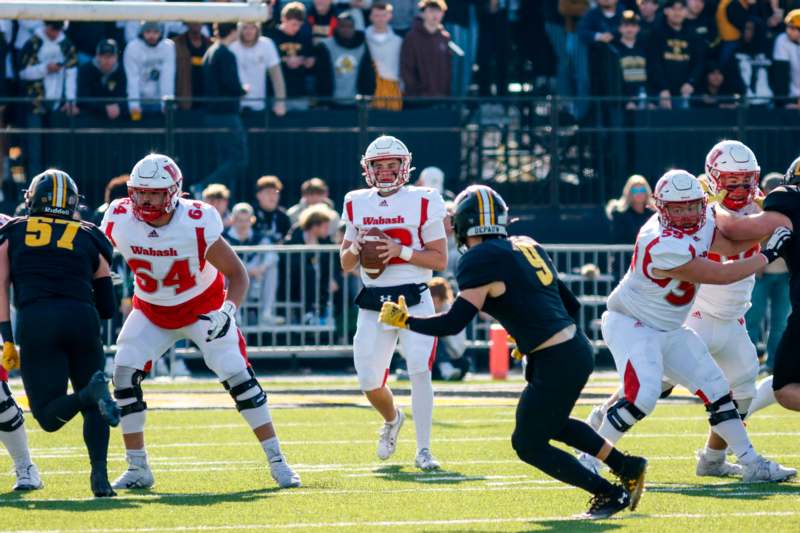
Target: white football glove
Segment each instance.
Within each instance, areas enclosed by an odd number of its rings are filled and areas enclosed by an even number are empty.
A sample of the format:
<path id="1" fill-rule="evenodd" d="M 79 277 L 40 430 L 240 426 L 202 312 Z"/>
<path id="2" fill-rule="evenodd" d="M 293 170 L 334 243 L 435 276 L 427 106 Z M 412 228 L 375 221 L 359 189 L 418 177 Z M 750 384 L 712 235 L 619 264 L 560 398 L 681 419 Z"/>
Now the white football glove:
<path id="1" fill-rule="evenodd" d="M 777 227 L 774 231 L 766 244 L 763 248 L 761 252 L 767 259 L 769 263 L 771 263 L 780 257 L 784 248 L 788 243 L 792 236 L 792 231 L 785 227 Z"/>
<path id="2" fill-rule="evenodd" d="M 232 324 L 235 326 L 236 305 L 230 301 L 226 301 L 219 310 L 208 313 L 209 314 L 199 315 L 198 319 L 210 321 L 209 328 L 207 334 L 206 342 L 225 336 Z"/>

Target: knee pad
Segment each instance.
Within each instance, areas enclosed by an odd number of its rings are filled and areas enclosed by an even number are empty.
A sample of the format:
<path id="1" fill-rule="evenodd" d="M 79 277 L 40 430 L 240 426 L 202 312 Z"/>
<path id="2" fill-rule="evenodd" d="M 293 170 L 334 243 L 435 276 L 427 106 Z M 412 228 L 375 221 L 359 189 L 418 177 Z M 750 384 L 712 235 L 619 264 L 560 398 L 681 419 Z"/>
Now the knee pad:
<path id="1" fill-rule="evenodd" d="M 116 366 L 114 372 L 113 380 L 114 388 L 114 396 L 119 402 L 122 417 L 145 411 L 147 405 L 143 400 L 143 392 L 141 386 L 141 382 L 147 374 L 141 370 L 135 369 L 131 367 L 121 366 Z"/>
<path id="2" fill-rule="evenodd" d="M 737 410 L 736 405 L 730 393 L 728 393 L 717 400 L 706 405 L 706 410 L 709 414 L 709 422 L 711 426 L 714 426 L 725 421 L 730 420 L 741 419 L 739 412 Z"/>
<path id="3" fill-rule="evenodd" d="M 238 411 L 252 409 L 263 406 L 267 403 L 267 399 L 266 394 L 261 387 L 251 367 L 246 370 L 241 372 L 222 382 L 223 386 L 230 394 L 234 400 Z"/>
<path id="4" fill-rule="evenodd" d="M 638 421 L 645 417 L 647 414 L 638 408 L 624 397 L 619 400 L 607 410 L 606 417 L 612 427 L 621 432 L 626 432 Z"/>
<path id="5" fill-rule="evenodd" d="M 0 387 L 5 394 L 6 398 L 0 402 L 0 432 L 11 432 L 23 425 L 24 420 L 21 408 L 17 404 L 11 395 L 10 390 L 6 382 L 0 382 Z"/>

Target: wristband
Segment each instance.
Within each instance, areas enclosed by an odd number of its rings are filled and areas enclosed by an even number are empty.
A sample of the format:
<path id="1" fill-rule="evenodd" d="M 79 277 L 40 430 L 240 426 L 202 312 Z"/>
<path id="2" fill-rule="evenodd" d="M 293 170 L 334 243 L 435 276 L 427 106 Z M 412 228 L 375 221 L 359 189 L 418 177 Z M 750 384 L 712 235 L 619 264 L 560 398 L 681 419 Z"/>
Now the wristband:
<path id="1" fill-rule="evenodd" d="M 400 258 L 407 262 L 410 261 L 413 255 L 413 249 L 407 246 L 402 246 L 399 255 Z"/>
<path id="2" fill-rule="evenodd" d="M 3 342 L 9 342 L 14 343 L 13 337 L 13 333 L 11 323 L 10 321 L 0 322 L 0 336 L 2 336 Z"/>

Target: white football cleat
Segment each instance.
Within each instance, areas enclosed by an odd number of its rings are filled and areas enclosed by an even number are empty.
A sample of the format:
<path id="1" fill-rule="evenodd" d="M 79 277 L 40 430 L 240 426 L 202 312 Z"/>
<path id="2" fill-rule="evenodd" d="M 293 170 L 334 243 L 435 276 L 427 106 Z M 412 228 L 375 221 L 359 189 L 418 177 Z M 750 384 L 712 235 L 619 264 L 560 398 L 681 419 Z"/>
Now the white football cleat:
<path id="1" fill-rule="evenodd" d="M 597 432 L 602 424 L 605 413 L 602 406 L 595 406 L 590 413 L 586 419 L 585 422 L 590 426 Z"/>
<path id="2" fill-rule="evenodd" d="M 415 465 L 419 468 L 424 471 L 430 471 L 439 469 L 441 465 L 432 455 L 428 448 L 422 448 L 417 454 L 415 461 Z"/>
<path id="3" fill-rule="evenodd" d="M 383 427 L 381 428 L 377 451 L 379 459 L 384 460 L 388 459 L 396 450 L 397 439 L 401 428 L 405 420 L 405 416 L 401 410 L 397 409 L 397 417 L 394 424 L 384 423 Z"/>
<path id="4" fill-rule="evenodd" d="M 44 485 L 40 477 L 38 469 L 35 464 L 31 463 L 28 465 L 15 469 L 16 481 L 13 487 L 13 491 L 28 491 L 42 489 Z"/>
<path id="5" fill-rule="evenodd" d="M 301 486 L 301 480 L 299 475 L 295 473 L 288 463 L 286 462 L 285 457 L 282 455 L 270 461 L 269 465 L 272 478 L 276 481 L 280 488 L 296 488 Z"/>
<path id="6" fill-rule="evenodd" d="M 754 462 L 743 465 L 743 482 L 751 483 L 766 482 L 776 482 L 785 481 L 797 475 L 797 470 L 793 468 L 786 468 L 776 462 L 767 459 L 759 455 Z"/>
<path id="7" fill-rule="evenodd" d="M 149 466 L 146 462 L 142 463 L 131 462 L 128 458 L 129 468 L 111 484 L 113 489 L 144 489 L 151 488 L 154 484 L 154 478 Z"/>
<path id="8" fill-rule="evenodd" d="M 602 463 L 597 458 L 590 455 L 584 452 L 583 452 L 578 455 L 578 460 L 586 469 L 595 474 L 599 475 L 602 468 Z"/>
<path id="9" fill-rule="evenodd" d="M 724 457 L 719 459 L 713 460 L 708 458 L 702 450 L 697 453 L 696 476 L 720 477 L 741 476 L 743 469 L 741 465 L 728 462 Z"/>

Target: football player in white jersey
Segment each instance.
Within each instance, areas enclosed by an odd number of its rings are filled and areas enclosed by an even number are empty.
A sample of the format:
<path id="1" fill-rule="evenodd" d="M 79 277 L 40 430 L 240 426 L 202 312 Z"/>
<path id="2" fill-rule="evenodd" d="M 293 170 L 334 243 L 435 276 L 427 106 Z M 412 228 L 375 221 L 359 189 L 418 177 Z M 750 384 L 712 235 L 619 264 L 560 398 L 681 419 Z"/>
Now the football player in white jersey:
<path id="1" fill-rule="evenodd" d="M 379 324 L 378 317 L 382 302 L 389 298 L 393 301 L 404 295 L 412 313 L 423 316 L 434 315 L 434 307 L 426 282 L 431 279 L 433 270 L 445 270 L 447 262 L 447 241 L 444 227 L 445 205 L 439 193 L 431 189 L 406 185 L 411 171 L 411 154 L 400 140 L 390 136 L 380 136 L 369 145 L 361 161 L 368 188 L 349 192 L 345 197 L 342 219 L 347 224 L 340 254 L 342 268 L 346 272 L 357 268 L 364 235 L 370 227 L 378 227 L 390 237 L 384 241 L 383 257 L 387 267 L 379 277 L 372 279 L 362 271 L 361 276 L 364 288 L 356 300 L 359 310 L 354 345 L 354 363 L 361 388 L 370 402 L 385 420 L 380 436 L 377 452 L 379 458 L 385 460 L 394 453 L 405 415 L 395 405 L 391 390 L 386 385 L 390 362 L 399 338 L 402 353 L 406 360 L 412 389 L 411 396 L 417 443 L 416 466 L 424 471 L 440 467 L 430 450 L 433 402 L 431 370 L 436 350 L 436 338 Z"/>
<path id="2" fill-rule="evenodd" d="M 16 479 L 13 490 L 18 491 L 25 491 L 43 488 L 38 469 L 31 459 L 22 411 L 14 399 L 8 386 L 8 370 L 18 369 L 20 364 L 18 352 L 13 342 L 3 340 L 2 360 L 0 364 L 0 439 L 13 461 Z M 12 218 L 0 213 L 0 228 Z"/>
<path id="3" fill-rule="evenodd" d="M 655 187 L 654 198 L 658 212 L 640 229 L 630 269 L 609 297 L 607 310 L 602 317 L 602 332 L 623 382 L 624 396 L 608 408 L 598 431 L 600 435 L 615 443 L 637 422 L 652 412 L 661 393 L 663 379 L 682 385 L 697 395 L 706 405 L 712 430 L 724 439 L 738 458 L 745 481 L 781 481 L 797 473 L 759 456 L 753 448 L 733 400 L 727 379 L 708 352 L 708 348 L 693 330 L 684 325 L 696 296 L 698 283 L 726 285 L 746 278 L 776 258 L 789 239 L 790 232 L 784 228 L 777 228 L 764 249 L 743 260 L 717 263 L 706 258 L 713 240 L 727 240 L 714 229 L 714 210 L 707 205 L 706 195 L 695 177 L 682 169 L 666 172 Z M 594 458 L 583 456 L 581 461 L 590 468 L 596 468 Z M 730 243 L 742 252 L 755 243 Z"/>
<path id="4" fill-rule="evenodd" d="M 167 156 L 152 153 L 134 165 L 128 184 L 130 197 L 113 201 L 105 214 L 101 227 L 114 246 L 124 257 L 135 276 L 133 310 L 126 320 L 118 337 L 113 380 L 117 399 L 122 411 L 121 425 L 129 468 L 113 484 L 114 489 L 147 488 L 153 485 L 154 479 L 148 463 L 144 440 L 145 410 L 141 382 L 155 361 L 179 339 L 189 339 L 198 346 L 206 363 L 233 397 L 237 408 L 252 429 L 266 454 L 272 476 L 282 488 L 300 486 L 300 480 L 285 460 L 273 427 L 265 393 L 256 379 L 247 359 L 245 341 L 236 325 L 235 315 L 246 294 L 249 282 L 246 271 L 237 255 L 221 236 L 223 225 L 218 212 L 207 203 L 181 198 L 182 174 L 176 163 Z"/>

